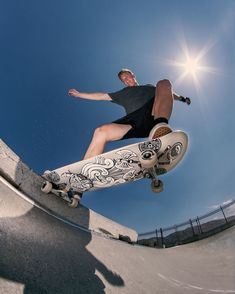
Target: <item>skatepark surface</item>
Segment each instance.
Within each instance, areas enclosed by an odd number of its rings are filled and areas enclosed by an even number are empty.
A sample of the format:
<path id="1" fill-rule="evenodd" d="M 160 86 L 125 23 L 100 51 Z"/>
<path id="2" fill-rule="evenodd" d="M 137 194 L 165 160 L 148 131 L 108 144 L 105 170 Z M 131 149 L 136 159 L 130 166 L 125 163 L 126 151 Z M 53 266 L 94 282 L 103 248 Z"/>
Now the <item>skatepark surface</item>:
<path id="1" fill-rule="evenodd" d="M 157 249 L 133 245 L 117 240 L 102 236 L 66 222 L 38 206 L 29 198 L 2 178 L 0 180 L 0 294 L 10 293 L 14 294 L 25 293 L 148 293 L 235 293 L 235 226 L 215 236 L 193 243 L 167 249 Z"/>
<path id="2" fill-rule="evenodd" d="M 46 195 L 39 190 L 42 184 L 42 178 L 25 165 L 21 160 L 4 142 L 0 140 L 0 294 L 13 294 L 58 293 L 63 294 L 129 293 L 158 294 L 211 293 L 235 293 L 235 226 L 209 238 L 191 244 L 165 249 L 158 249 L 129 244 L 118 240 L 121 236 L 127 237 L 135 243 L 138 234 L 133 230 L 110 220 L 81 205 L 76 209 L 71 209 L 54 195 Z"/>

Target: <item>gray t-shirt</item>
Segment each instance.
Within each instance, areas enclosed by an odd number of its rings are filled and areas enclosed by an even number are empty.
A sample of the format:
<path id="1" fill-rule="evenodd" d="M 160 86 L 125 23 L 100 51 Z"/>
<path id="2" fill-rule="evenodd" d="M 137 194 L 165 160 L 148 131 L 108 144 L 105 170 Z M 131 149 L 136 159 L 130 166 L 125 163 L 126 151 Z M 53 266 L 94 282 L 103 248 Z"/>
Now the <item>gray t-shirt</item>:
<path id="1" fill-rule="evenodd" d="M 155 86 L 151 85 L 147 84 L 149 85 L 145 85 L 126 87 L 119 91 L 111 93 L 108 93 L 112 100 L 111 102 L 118 104 L 124 107 L 126 111 L 127 115 L 128 114 L 135 111 L 140 108 L 155 96 Z"/>

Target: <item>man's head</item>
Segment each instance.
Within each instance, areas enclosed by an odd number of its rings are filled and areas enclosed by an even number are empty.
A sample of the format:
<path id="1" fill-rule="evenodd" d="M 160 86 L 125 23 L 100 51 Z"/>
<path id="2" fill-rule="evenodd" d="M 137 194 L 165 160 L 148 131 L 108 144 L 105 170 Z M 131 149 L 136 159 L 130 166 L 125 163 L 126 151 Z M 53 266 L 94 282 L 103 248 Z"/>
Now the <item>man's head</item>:
<path id="1" fill-rule="evenodd" d="M 131 70 L 127 69 L 122 69 L 118 74 L 119 79 L 127 86 L 134 86 L 138 85 L 137 81 L 134 74 Z"/>

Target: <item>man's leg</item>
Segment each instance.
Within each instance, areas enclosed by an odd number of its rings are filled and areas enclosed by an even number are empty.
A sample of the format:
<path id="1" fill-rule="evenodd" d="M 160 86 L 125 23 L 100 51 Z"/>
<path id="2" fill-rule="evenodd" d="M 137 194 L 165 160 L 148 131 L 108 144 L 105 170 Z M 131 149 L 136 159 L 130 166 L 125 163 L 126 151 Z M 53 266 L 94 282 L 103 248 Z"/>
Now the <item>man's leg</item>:
<path id="1" fill-rule="evenodd" d="M 87 159 L 92 157 L 103 153 L 104 149 L 105 146 L 107 142 L 119 140 L 133 127 L 130 125 L 111 123 L 112 124 L 107 124 L 100 127 L 96 129 L 93 135 L 93 137 L 86 153 L 83 159 Z"/>
<path id="2" fill-rule="evenodd" d="M 155 122 L 155 126 L 151 131 L 149 137 L 151 139 L 152 139 L 163 136 L 171 132 L 172 131 L 168 124 L 172 111 L 173 107 L 173 99 L 174 101 L 173 95 L 172 86 L 170 81 L 166 79 L 159 81 L 156 86 L 155 98 L 152 110 L 152 114 L 154 117 Z"/>
<path id="3" fill-rule="evenodd" d="M 169 120 L 172 112 L 173 106 L 173 95 L 172 86 L 170 81 L 166 79 L 159 81 L 156 86 L 155 98 L 152 111 L 152 115 L 153 115 L 155 120 L 162 117 L 167 119 L 168 120 Z"/>

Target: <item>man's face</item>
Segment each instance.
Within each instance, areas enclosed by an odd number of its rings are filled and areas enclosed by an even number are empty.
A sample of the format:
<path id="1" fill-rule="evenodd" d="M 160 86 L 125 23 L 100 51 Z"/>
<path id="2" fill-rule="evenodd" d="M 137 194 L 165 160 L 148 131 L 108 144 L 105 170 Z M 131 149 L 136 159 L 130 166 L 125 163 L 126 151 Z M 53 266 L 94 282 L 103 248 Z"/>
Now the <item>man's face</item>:
<path id="1" fill-rule="evenodd" d="M 136 81 L 135 76 L 132 74 L 128 72 L 126 72 L 122 74 L 121 77 L 120 76 L 122 82 L 127 86 L 135 86 L 137 84 Z"/>

